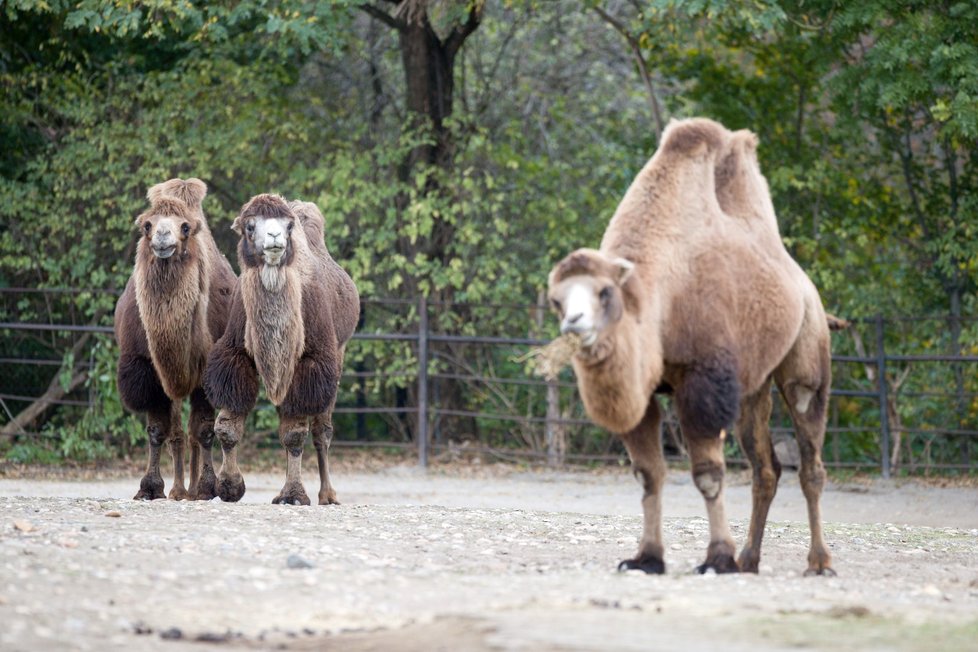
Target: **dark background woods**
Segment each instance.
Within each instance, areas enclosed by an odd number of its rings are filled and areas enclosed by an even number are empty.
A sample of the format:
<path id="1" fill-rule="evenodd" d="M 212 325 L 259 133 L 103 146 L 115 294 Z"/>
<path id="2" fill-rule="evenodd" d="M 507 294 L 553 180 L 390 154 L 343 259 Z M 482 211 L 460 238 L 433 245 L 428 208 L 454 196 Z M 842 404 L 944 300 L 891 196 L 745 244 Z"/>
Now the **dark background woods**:
<path id="1" fill-rule="evenodd" d="M 416 332 L 419 296 L 429 301 L 433 333 L 541 338 L 552 334 L 553 320 L 534 308 L 552 262 L 574 247 L 596 244 L 615 205 L 671 117 L 705 115 L 756 132 L 786 245 L 819 286 L 828 310 L 850 318 L 927 316 L 898 322 L 883 332 L 887 353 L 948 356 L 977 354 L 975 150 L 978 132 L 978 9 L 971 2 L 833 2 L 409 0 L 189 2 L 166 0 L 144 3 L 57 0 L 44 4 L 7 1 L 0 10 L 0 275 L 2 323 L 108 325 L 116 294 L 132 270 L 132 218 L 142 210 L 147 186 L 172 176 L 198 176 L 211 187 L 204 207 L 223 251 L 235 251 L 229 220 L 252 194 L 266 190 L 318 202 L 327 218 L 327 244 L 356 280 L 364 297 L 407 300 L 368 311 L 363 333 Z M 4 330 L 0 353 L 5 398 L 0 452 L 15 460 L 112 457 L 141 442 L 142 430 L 114 399 L 113 341 L 98 332 Z M 447 412 L 433 424 L 438 436 L 518 449 L 539 448 L 540 434 L 463 413 L 546 413 L 544 389 L 474 382 L 457 376 L 528 377 L 512 351 L 445 341 L 430 371 L 447 375 L 436 396 Z M 969 460 L 971 439 L 953 433 L 978 428 L 976 365 L 895 360 L 884 377 L 896 388 L 890 421 L 927 433 L 909 437 L 896 464 Z M 346 404 L 407 409 L 416 404 L 417 347 L 408 340 L 361 340 L 349 355 Z M 840 461 L 861 462 L 879 435 L 880 408 L 843 394 L 834 399 L 836 428 L 875 423 L 841 441 Z M 340 437 L 409 442 L 417 428 L 404 412 L 350 416 Z M 872 320 L 835 338 L 836 352 L 858 357 L 877 348 Z M 874 391 L 880 384 L 869 365 L 856 363 L 835 373 L 857 391 Z M 569 444 L 578 451 L 615 454 L 601 434 L 583 430 Z M 574 411 L 573 388 L 563 388 L 561 409 Z M 74 405 L 36 404 L 45 392 Z M 267 428 L 272 417 L 265 409 L 252 425 Z M 30 420 L 12 421 L 34 405 Z M 52 360 L 48 366 L 13 361 Z"/>

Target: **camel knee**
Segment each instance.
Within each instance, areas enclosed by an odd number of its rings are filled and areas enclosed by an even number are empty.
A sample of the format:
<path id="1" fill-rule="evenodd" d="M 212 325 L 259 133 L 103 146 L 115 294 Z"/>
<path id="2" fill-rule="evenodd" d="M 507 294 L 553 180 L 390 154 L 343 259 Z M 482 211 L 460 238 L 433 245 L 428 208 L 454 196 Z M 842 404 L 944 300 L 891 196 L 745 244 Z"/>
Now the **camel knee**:
<path id="1" fill-rule="evenodd" d="M 773 468 L 764 468 L 754 472 L 753 482 L 754 490 L 763 496 L 769 499 L 775 495 L 780 474 L 780 467 L 776 470 Z"/>
<path id="2" fill-rule="evenodd" d="M 220 441 L 224 450 L 231 450 L 239 443 L 243 433 L 244 415 L 230 415 L 223 412 L 219 413 L 214 426 L 214 433 Z"/>
<path id="3" fill-rule="evenodd" d="M 147 433 L 149 440 L 150 446 L 156 448 L 162 447 L 167 441 L 170 433 L 160 424 L 154 424 L 147 425 Z"/>
<path id="4" fill-rule="evenodd" d="M 280 431 L 280 441 L 289 454 L 295 456 L 301 455 L 306 434 L 306 430 L 294 426 Z"/>
<path id="5" fill-rule="evenodd" d="M 702 495 L 707 500 L 715 500 L 722 490 L 724 474 L 723 466 L 714 462 L 704 462 L 694 465 L 693 472 L 693 476 L 694 482 Z"/>
<path id="6" fill-rule="evenodd" d="M 638 481 L 642 486 L 645 495 L 652 495 L 661 493 L 661 488 L 664 481 L 664 473 L 655 473 L 646 468 L 638 467 L 633 465 L 633 474 Z"/>
<path id="7" fill-rule="evenodd" d="M 195 439 L 197 444 L 204 449 L 208 449 L 212 448 L 215 435 L 214 422 L 202 424 L 202 425 L 194 434 Z"/>
<path id="8" fill-rule="evenodd" d="M 803 467 L 799 473 L 799 477 L 804 493 L 808 494 L 819 495 L 822 491 L 824 487 L 827 475 L 823 466 L 819 464 L 808 467 Z"/>

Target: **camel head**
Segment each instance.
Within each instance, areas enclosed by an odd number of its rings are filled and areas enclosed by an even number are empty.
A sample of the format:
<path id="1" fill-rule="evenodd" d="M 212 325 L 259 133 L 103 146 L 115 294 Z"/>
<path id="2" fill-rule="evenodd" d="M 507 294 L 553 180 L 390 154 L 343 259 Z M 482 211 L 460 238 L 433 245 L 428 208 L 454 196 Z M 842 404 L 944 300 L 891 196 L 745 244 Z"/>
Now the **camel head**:
<path id="1" fill-rule="evenodd" d="M 296 216 L 284 199 L 277 195 L 261 194 L 254 197 L 246 203 L 231 228 L 241 236 L 239 251 L 242 266 L 253 267 L 276 267 L 289 265 L 294 255 L 295 247 L 294 237 L 303 230 L 294 228 L 298 223 Z"/>
<path id="2" fill-rule="evenodd" d="M 634 270 L 634 264 L 623 258 L 611 258 L 594 249 L 578 249 L 559 262 L 550 273 L 548 297 L 551 305 L 561 320 L 561 334 L 574 333 L 580 334 L 584 348 L 591 347 L 609 336 L 624 315 L 626 306 L 631 303 L 631 295 L 626 286 Z"/>
<path id="3" fill-rule="evenodd" d="M 174 197 L 158 197 L 147 211 L 136 218 L 135 224 L 142 234 L 140 249 L 145 251 L 146 247 L 157 259 L 169 259 L 177 254 L 177 261 L 189 254 L 194 236 L 200 231 L 202 224 L 201 216 L 184 202 Z"/>

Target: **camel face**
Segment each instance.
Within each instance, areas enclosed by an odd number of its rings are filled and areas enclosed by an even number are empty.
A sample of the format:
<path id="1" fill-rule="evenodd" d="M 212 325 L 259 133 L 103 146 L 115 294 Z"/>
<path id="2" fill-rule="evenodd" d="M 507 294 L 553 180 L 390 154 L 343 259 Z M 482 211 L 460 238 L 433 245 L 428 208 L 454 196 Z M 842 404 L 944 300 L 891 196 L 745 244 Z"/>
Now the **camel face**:
<path id="1" fill-rule="evenodd" d="M 281 263 L 289 246 L 294 223 L 294 219 L 282 217 L 254 217 L 247 222 L 245 226 L 246 233 L 252 240 L 255 250 L 261 254 L 266 265 L 277 266 Z"/>
<path id="2" fill-rule="evenodd" d="M 263 194 L 255 197 L 244 206 L 231 228 L 240 235 L 239 254 L 243 267 L 261 268 L 263 274 L 268 277 L 269 289 L 280 285 L 279 272 L 291 263 L 295 250 L 296 244 L 293 240 L 293 231 L 297 220 L 295 215 L 284 200 L 278 196 Z"/>
<path id="3" fill-rule="evenodd" d="M 634 266 L 625 259 L 610 259 L 593 250 L 578 250 L 559 263 L 550 274 L 548 295 L 551 306 L 560 318 L 560 330 L 562 334 L 573 333 L 580 335 L 583 346 L 591 347 L 607 333 L 609 329 L 620 321 L 624 312 L 622 285 L 628 278 Z"/>
<path id="4" fill-rule="evenodd" d="M 173 201 L 164 202 L 137 218 L 137 224 L 153 255 L 159 259 L 168 259 L 178 252 L 183 253 L 186 248 L 188 239 L 197 231 L 198 225 L 192 215 L 186 210 L 182 210 Z"/>

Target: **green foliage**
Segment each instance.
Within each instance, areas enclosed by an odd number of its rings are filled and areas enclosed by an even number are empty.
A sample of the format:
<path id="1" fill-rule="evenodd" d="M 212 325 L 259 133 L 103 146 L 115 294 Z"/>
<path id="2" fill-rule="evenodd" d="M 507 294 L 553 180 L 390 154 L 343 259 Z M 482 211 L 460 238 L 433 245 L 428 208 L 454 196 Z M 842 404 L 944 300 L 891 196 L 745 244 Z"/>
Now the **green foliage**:
<path id="1" fill-rule="evenodd" d="M 433 330 L 456 334 L 553 335 L 554 323 L 526 306 L 537 303 L 552 262 L 578 246 L 596 246 L 615 205 L 658 141 L 647 88 L 635 69 L 635 43 L 665 118 L 704 114 L 759 134 L 761 165 L 769 181 L 786 245 L 819 286 L 828 310 L 850 317 L 890 314 L 937 314 L 951 317 L 886 331 L 890 353 L 978 351 L 976 315 L 978 175 L 978 8 L 972 3 L 786 1 L 662 0 L 647 2 L 501 0 L 485 3 L 482 22 L 455 57 L 453 112 L 442 133 L 407 116 L 399 36 L 361 10 L 362 0 L 311 3 L 289 0 L 112 2 L 107 0 L 11 1 L 0 12 L 0 286 L 78 289 L 66 297 L 16 297 L 0 306 L 1 320 L 105 325 L 133 264 L 133 220 L 144 208 L 146 187 L 172 176 L 200 176 L 211 188 L 204 207 L 222 251 L 235 251 L 229 221 L 250 195 L 267 190 L 318 202 L 324 212 L 329 250 L 352 274 L 364 298 L 404 298 L 405 303 L 369 307 L 363 332 L 415 332 L 418 294 L 428 296 Z M 3 355 L 65 359 L 56 381 L 66 388 L 82 361 L 95 360 L 86 390 L 96 398 L 94 411 L 63 408 L 49 418 L 44 431 L 56 454 L 91 460 L 140 443 L 142 428 L 118 405 L 110 339 L 71 355 L 72 337 L 13 334 L 0 345 Z M 897 410 L 904 423 L 932 431 L 976 424 L 973 372 L 944 365 L 916 365 L 906 378 Z M 408 404 L 416 379 L 416 354 L 411 344 L 364 340 L 349 345 L 347 368 L 359 374 L 344 385 L 340 403 Z M 522 376 L 511 351 L 438 348 L 428 374 Z M 849 396 L 834 403 L 836 426 L 866 429 L 837 440 L 839 455 L 851 460 L 871 459 L 878 435 L 879 409 Z M 539 416 L 546 399 L 539 388 L 466 383 L 460 392 L 471 409 Z M 479 437 L 502 445 L 541 446 L 539 429 L 479 422 Z M 425 5 L 436 31 L 443 35 L 466 19 L 471 2 L 433 1 Z M 936 460 L 959 456 L 957 442 L 925 434 L 907 439 L 912 454 Z M 356 425 L 360 437 L 381 438 L 388 426 L 407 437 L 406 419 L 373 417 Z M 52 380 L 45 372 L 16 367 L 4 376 L 36 395 Z M 451 164 L 429 167 L 413 163 L 415 151 L 449 141 Z M 608 438 L 584 427 L 570 434 L 576 450 L 609 452 Z M 837 372 L 843 386 L 870 392 L 874 383 L 859 365 Z M 265 405 L 254 418 L 255 429 L 273 429 L 275 412 Z M 26 460 L 48 449 L 17 444 L 7 454 Z M 836 350 L 856 354 L 852 335 L 835 335 Z M 564 387 L 561 401 L 580 414 L 572 389 Z M 618 21 L 613 30 L 598 8 Z"/>

